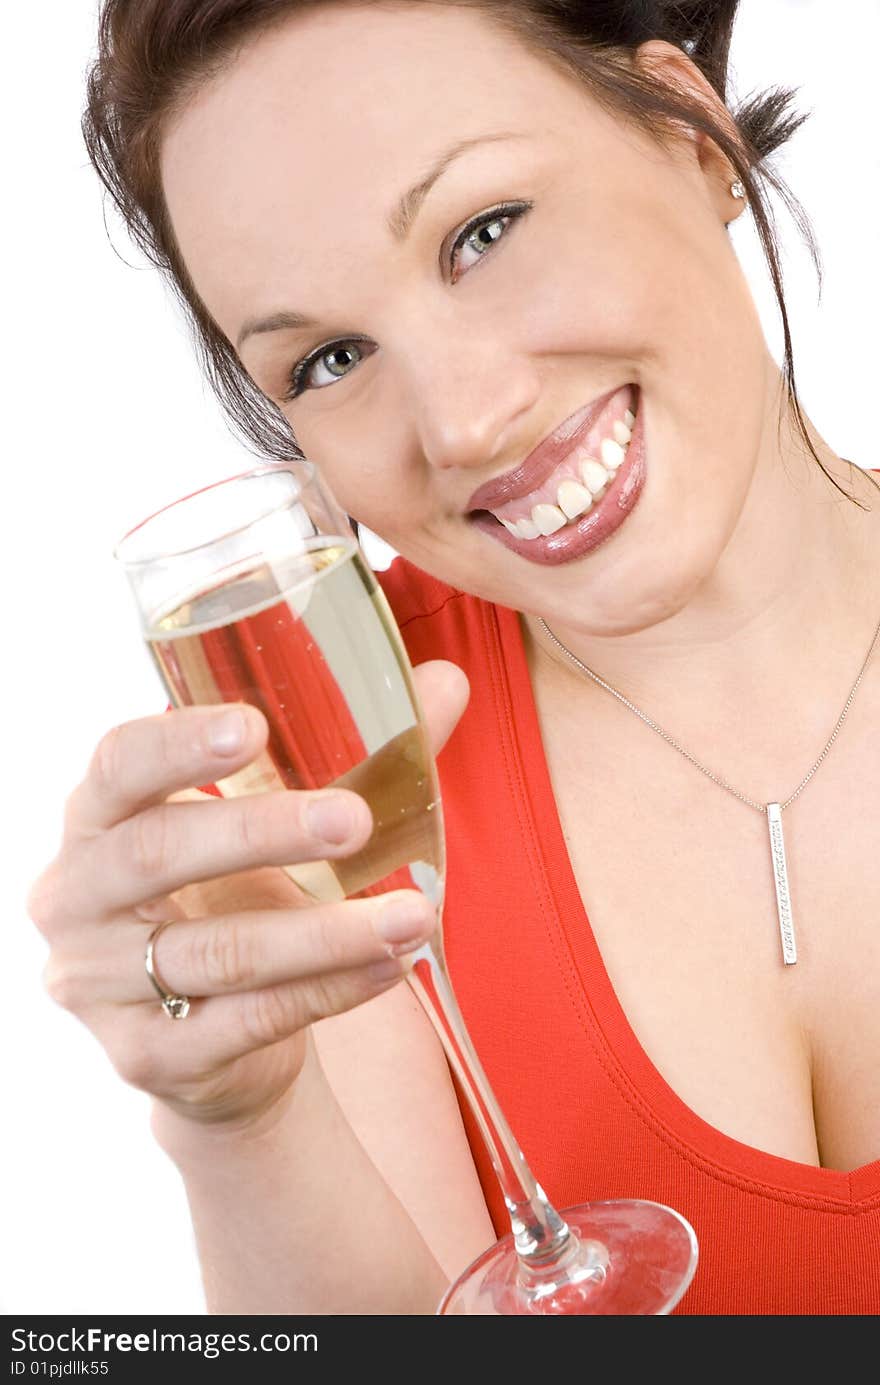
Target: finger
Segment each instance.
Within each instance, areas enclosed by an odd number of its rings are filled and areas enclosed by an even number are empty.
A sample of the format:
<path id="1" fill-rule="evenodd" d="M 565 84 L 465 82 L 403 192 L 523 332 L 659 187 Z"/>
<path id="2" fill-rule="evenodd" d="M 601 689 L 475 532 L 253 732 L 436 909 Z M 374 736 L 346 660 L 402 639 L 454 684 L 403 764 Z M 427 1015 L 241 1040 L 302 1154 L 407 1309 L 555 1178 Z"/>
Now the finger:
<path id="1" fill-rule="evenodd" d="M 172 1101 L 191 1092 L 222 1088 L 224 1069 L 260 1050 L 289 1041 L 317 1020 L 349 1010 L 390 990 L 412 970 L 418 954 L 414 953 L 317 979 L 284 984 L 271 988 L 193 1000 L 184 1021 L 170 1021 L 156 995 L 152 1004 L 93 1006 L 84 1019 L 108 1052 L 118 1072 L 131 1084 Z"/>
<path id="2" fill-rule="evenodd" d="M 72 793 L 66 807 L 65 825 L 67 837 L 86 837 L 110 827 L 155 804 L 163 802 L 171 793 L 221 779 L 250 763 L 265 746 L 269 734 L 266 720 L 257 709 L 244 704 L 227 704 L 217 707 L 190 707 L 122 724 L 104 736 L 95 751 L 84 780 Z"/>
<path id="3" fill-rule="evenodd" d="M 194 996 L 213 996 L 266 988 L 298 980 L 362 967 L 417 950 L 436 928 L 436 914 L 429 901 L 416 890 L 399 890 L 377 898 L 345 901 L 294 910 L 241 914 L 222 919 L 179 922 L 163 931 L 152 956 L 165 985 L 174 992 Z M 146 993 L 140 976 L 140 992 Z"/>
<path id="4" fill-rule="evenodd" d="M 186 885 L 260 866 L 283 866 L 344 856 L 364 846 L 372 831 L 372 813 L 363 798 L 346 790 L 266 792 L 234 799 L 162 804 L 149 809 L 80 845 L 69 857 L 65 882 L 67 895 L 60 905 L 70 919 L 111 917 L 121 910 L 170 894 Z"/>
<path id="5" fill-rule="evenodd" d="M 468 677 L 459 666 L 447 660 L 432 660 L 417 666 L 413 671 L 417 694 L 421 704 L 432 750 L 435 755 L 442 749 L 466 708 L 471 693 Z"/>
<path id="6" fill-rule="evenodd" d="M 419 954 L 415 952 L 350 969 L 277 985 L 270 988 L 244 991 L 193 1001 L 183 1036 L 172 1034 L 173 1039 L 185 1038 L 187 1042 L 186 1062 L 190 1071 L 218 1068 L 258 1050 L 291 1038 L 318 1020 L 342 1013 L 387 991 L 411 972 Z"/>
<path id="7" fill-rule="evenodd" d="M 401 890 L 377 897 L 282 911 L 252 911 L 216 919 L 178 920 L 162 930 L 153 943 L 152 965 L 164 989 L 193 998 L 225 995 L 248 990 L 263 989 L 336 971 L 356 969 L 416 950 L 430 937 L 436 926 L 436 913 L 428 900 L 416 890 Z M 153 928 L 122 923 L 95 931 L 79 955 L 55 966 L 54 988 L 62 988 L 61 969 L 66 972 L 65 994 L 69 1008 L 95 1003 L 154 1001 L 157 996 L 145 969 L 146 944 Z"/>
<path id="8" fill-rule="evenodd" d="M 74 791 L 67 802 L 65 822 L 68 836 L 87 836 L 112 826 L 179 791 L 224 778 L 251 762 L 265 746 L 269 734 L 266 720 L 258 710 L 246 704 L 225 704 L 221 706 L 183 708 L 117 726 L 104 736 L 95 751 L 85 779 Z M 465 672 L 448 660 L 426 661 L 413 671 L 435 755 L 442 747 L 465 709 L 470 692 Z"/>

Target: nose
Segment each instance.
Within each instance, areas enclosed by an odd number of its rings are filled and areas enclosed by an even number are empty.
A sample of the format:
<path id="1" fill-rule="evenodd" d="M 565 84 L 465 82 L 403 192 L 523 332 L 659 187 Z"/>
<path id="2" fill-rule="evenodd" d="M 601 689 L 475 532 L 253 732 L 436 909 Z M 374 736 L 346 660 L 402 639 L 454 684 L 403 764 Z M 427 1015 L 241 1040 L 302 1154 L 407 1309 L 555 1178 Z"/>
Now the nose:
<path id="1" fill-rule="evenodd" d="M 438 470 L 489 468 L 502 459 L 519 460 L 510 456 L 525 419 L 540 396 L 540 381 L 533 362 L 509 341 L 480 330 L 475 334 L 443 333 L 414 349 L 411 340 L 405 368 L 412 417 L 415 421 L 416 443 L 426 462 Z"/>

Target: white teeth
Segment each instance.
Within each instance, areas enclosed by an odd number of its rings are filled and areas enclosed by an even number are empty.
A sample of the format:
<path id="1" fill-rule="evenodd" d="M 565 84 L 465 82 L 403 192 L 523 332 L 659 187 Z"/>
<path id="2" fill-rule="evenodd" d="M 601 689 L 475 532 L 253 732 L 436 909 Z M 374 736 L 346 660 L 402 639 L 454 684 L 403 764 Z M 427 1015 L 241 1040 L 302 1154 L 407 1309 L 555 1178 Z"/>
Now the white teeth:
<path id="1" fill-rule="evenodd" d="M 557 498 L 559 507 L 570 521 L 589 510 L 592 505 L 592 496 L 589 490 L 576 481 L 567 479 L 561 483 L 558 489 Z"/>
<path id="2" fill-rule="evenodd" d="M 590 458 L 582 462 L 580 468 L 584 483 L 594 497 L 606 486 L 609 479 L 608 474 L 602 464 L 594 459 Z"/>
<path id="3" fill-rule="evenodd" d="M 602 441 L 600 449 L 602 461 L 607 470 L 614 471 L 620 466 L 624 459 L 625 453 L 624 449 L 619 442 L 607 438 Z"/>
<path id="4" fill-rule="evenodd" d="M 551 535 L 590 509 L 603 494 L 626 457 L 626 450 L 631 439 L 635 416 L 630 410 L 626 410 L 623 421 L 615 421 L 612 426 L 613 437 L 605 438 L 600 445 L 601 462 L 588 454 L 583 446 L 572 456 L 571 462 L 579 468 L 584 484 L 570 477 L 561 482 L 557 491 L 558 504 L 542 503 L 534 505 L 530 517 L 523 517 L 517 521 L 499 520 L 512 536 L 528 540 Z"/>
<path id="5" fill-rule="evenodd" d="M 542 535 L 549 536 L 561 528 L 566 524 L 566 516 L 557 506 L 542 503 L 534 506 L 532 510 L 532 520 Z"/>
<path id="6" fill-rule="evenodd" d="M 627 445 L 630 441 L 632 436 L 631 428 L 625 422 L 619 421 L 615 421 L 613 425 L 613 435 L 617 442 L 623 446 Z"/>

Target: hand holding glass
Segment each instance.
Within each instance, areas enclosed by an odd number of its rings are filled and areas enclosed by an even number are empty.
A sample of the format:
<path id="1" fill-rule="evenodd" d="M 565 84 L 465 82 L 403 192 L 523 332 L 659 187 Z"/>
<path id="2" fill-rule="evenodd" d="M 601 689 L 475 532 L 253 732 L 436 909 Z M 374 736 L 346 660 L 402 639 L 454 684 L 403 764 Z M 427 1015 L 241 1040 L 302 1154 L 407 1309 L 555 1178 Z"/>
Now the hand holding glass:
<path id="1" fill-rule="evenodd" d="M 537 1184 L 498 1106 L 465 1030 L 450 984 L 442 947 L 445 840 L 438 780 L 406 653 L 391 611 L 341 509 L 307 461 L 291 461 L 223 481 L 164 509 L 127 535 L 116 550 L 134 589 L 148 643 L 171 700 L 178 706 L 244 701 L 260 709 L 270 726 L 267 747 L 250 765 L 217 784 L 224 796 L 248 795 L 267 790 L 342 787 L 362 795 L 372 810 L 374 829 L 365 847 L 350 857 L 287 867 L 291 880 L 317 903 L 418 887 L 437 909 L 437 931 L 417 953 L 408 979 L 438 1034 L 483 1134 L 510 1213 L 512 1232 L 485 1252 L 451 1286 L 438 1310 L 445 1314 L 668 1314 L 683 1295 L 696 1269 L 696 1238 L 681 1215 L 652 1201 L 602 1201 L 557 1213 Z"/>

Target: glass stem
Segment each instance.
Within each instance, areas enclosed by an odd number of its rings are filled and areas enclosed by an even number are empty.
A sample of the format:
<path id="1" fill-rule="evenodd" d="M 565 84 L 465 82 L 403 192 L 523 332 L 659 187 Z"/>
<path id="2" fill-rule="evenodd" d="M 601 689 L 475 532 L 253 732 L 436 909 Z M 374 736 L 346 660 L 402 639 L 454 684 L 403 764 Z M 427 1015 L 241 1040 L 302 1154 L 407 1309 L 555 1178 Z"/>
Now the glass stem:
<path id="1" fill-rule="evenodd" d="M 572 1250 L 573 1235 L 535 1179 L 499 1107 L 469 1037 L 450 983 L 439 933 L 419 950 L 408 980 L 440 1038 L 449 1061 L 477 1121 L 505 1199 L 518 1256 L 533 1273 L 559 1265 L 560 1258 Z"/>

